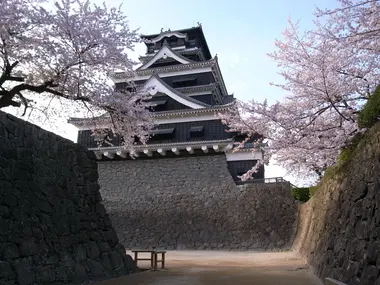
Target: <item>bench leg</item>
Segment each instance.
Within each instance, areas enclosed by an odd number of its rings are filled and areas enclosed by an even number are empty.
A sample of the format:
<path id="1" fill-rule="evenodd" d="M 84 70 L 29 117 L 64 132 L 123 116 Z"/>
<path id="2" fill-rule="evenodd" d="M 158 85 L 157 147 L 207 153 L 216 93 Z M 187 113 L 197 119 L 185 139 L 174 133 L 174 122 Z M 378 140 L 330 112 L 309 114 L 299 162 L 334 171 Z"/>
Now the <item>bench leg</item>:
<path id="1" fill-rule="evenodd" d="M 138 252 L 135 252 L 134 255 L 134 259 L 136 267 L 137 267 L 138 256 Z"/>
<path id="2" fill-rule="evenodd" d="M 161 268 L 164 269 L 165 267 L 165 253 L 162 253 L 161 264 Z"/>
<path id="3" fill-rule="evenodd" d="M 157 265 L 158 261 L 157 263 L 158 257 L 157 253 L 155 253 L 154 256 L 155 256 L 154 261 L 154 270 L 157 270 Z"/>
<path id="4" fill-rule="evenodd" d="M 155 260 L 154 262 L 155 258 L 155 255 L 152 251 L 151 254 L 151 268 L 154 268 L 154 264 Z"/>

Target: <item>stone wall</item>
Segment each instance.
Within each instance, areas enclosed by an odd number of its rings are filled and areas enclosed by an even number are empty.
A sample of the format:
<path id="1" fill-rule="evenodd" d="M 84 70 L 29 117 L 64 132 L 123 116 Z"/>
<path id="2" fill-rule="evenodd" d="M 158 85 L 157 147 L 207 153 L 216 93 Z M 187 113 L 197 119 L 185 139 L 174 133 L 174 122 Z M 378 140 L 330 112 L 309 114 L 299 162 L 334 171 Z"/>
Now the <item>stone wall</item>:
<path id="1" fill-rule="evenodd" d="M 289 184 L 248 184 L 241 186 L 236 186 L 228 170 L 225 155 L 220 155 L 148 160 L 99 162 L 99 182 L 105 205 L 121 241 L 128 248 L 148 248 L 152 247 L 174 249 L 272 250 L 289 248 L 294 238 L 297 216 L 297 202 L 290 196 Z"/>
<path id="2" fill-rule="evenodd" d="M 125 253 L 125 249 L 119 242 L 111 221 L 102 204 L 98 183 L 97 164 L 91 155 L 78 145 L 0 111 L 0 284 L 74 284 L 127 274 L 134 270 L 133 261 Z"/>
<path id="3" fill-rule="evenodd" d="M 316 193 L 312 199 L 300 207 L 299 229 L 293 248 L 299 252 L 302 257 L 306 258 L 319 277 L 331 277 L 351 285 L 357 284 L 366 285 L 380 285 L 380 164 L 380 122 L 369 131 L 365 139 L 360 144 L 352 160 L 342 173 L 323 180 Z"/>

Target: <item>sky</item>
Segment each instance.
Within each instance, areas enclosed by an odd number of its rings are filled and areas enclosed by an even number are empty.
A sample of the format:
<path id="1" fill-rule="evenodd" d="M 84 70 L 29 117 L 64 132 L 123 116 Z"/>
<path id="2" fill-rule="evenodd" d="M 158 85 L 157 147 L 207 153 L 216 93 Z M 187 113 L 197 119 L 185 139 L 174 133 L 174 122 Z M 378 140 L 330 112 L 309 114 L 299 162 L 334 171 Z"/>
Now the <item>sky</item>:
<path id="1" fill-rule="evenodd" d="M 239 100 L 249 100 L 253 98 L 257 100 L 267 99 L 269 103 L 281 99 L 284 95 L 283 91 L 269 85 L 270 82 L 281 82 L 281 78 L 277 73 L 276 64 L 266 55 L 274 50 L 274 38 L 281 38 L 281 32 L 287 25 L 287 21 L 290 17 L 295 20 L 301 20 L 301 28 L 307 29 L 313 27 L 313 14 L 315 6 L 329 8 L 336 4 L 334 0 L 267 0 L 263 1 L 251 0 L 220 1 L 210 0 L 193 0 L 185 1 L 165 0 L 157 1 L 147 0 L 143 1 L 131 0 L 124 0 L 122 8 L 129 17 L 131 27 L 138 28 L 142 34 L 160 33 L 161 28 L 174 30 L 196 26 L 199 21 L 202 25 L 212 56 L 217 54 L 223 76 L 229 93 L 234 93 Z M 139 45 L 136 49 L 137 53 L 141 54 L 145 53 L 145 45 Z M 119 6 L 121 0 L 112 0 L 105 3 Z"/>
<path id="2" fill-rule="evenodd" d="M 269 103 L 282 100 L 285 94 L 283 90 L 270 86 L 269 82 L 282 83 L 282 78 L 277 74 L 278 70 L 275 63 L 266 55 L 275 49 L 274 42 L 276 38 L 281 38 L 281 32 L 286 28 L 289 17 L 295 20 L 300 20 L 300 29 L 313 29 L 313 13 L 316 6 L 323 8 L 332 8 L 337 6 L 337 2 L 333 0 L 233 0 L 190 0 L 186 1 L 170 0 L 105 0 L 106 5 L 110 7 L 122 5 L 123 12 L 128 16 L 130 27 L 134 29 L 139 28 L 139 34 L 152 34 L 159 33 L 161 28 L 174 30 L 197 26 L 198 22 L 202 24 L 203 30 L 212 55 L 217 54 L 222 73 L 228 92 L 235 95 L 237 99 L 245 101 L 252 99 L 259 100 L 267 99 Z M 277 177 L 282 176 L 294 183 L 301 184 L 293 177 L 285 175 L 285 169 L 271 165 L 266 170 L 266 177 Z M 76 142 L 77 132 L 73 126 L 65 126 L 66 132 L 64 136 Z M 145 44 L 139 44 L 130 56 L 137 61 L 139 55 L 143 55 L 145 51 Z M 92 0 L 100 4 L 104 0 Z"/>

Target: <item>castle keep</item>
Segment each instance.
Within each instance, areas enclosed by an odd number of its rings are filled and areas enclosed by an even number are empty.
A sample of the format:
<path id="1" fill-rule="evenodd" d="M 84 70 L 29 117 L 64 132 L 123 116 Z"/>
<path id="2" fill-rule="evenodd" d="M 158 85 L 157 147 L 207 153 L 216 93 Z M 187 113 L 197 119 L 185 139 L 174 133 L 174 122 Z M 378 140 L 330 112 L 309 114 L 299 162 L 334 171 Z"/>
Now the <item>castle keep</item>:
<path id="1" fill-rule="evenodd" d="M 240 175 L 251 169 L 262 156 L 260 151 L 252 152 L 251 145 L 246 143 L 247 148 L 237 152 L 232 152 L 233 143 L 243 139 L 242 137 L 226 131 L 227 127 L 220 120 L 217 115 L 228 110 L 234 103 L 235 98 L 228 93 L 222 76 L 217 57 L 212 57 L 201 26 L 183 30 L 162 32 L 158 34 L 142 36 L 145 40 L 147 49 L 146 55 L 140 58 L 142 64 L 136 71 L 136 76 L 131 78 L 124 73 L 116 73 L 113 78 L 118 90 L 128 88 L 129 82 L 133 81 L 137 88 L 145 88 L 153 95 L 152 99 L 154 116 L 157 127 L 151 133 L 151 137 L 147 145 L 136 145 L 135 153 L 139 159 L 147 159 L 189 157 L 220 155 L 226 159 L 230 173 L 235 180 Z M 71 119 L 70 122 L 79 128 L 78 143 L 85 146 L 94 151 L 100 161 L 129 159 L 128 154 L 120 150 L 120 140 L 117 136 L 110 140 L 110 144 L 99 147 L 91 135 L 90 122 L 84 119 Z M 255 178 L 264 178 L 264 166 L 255 174 Z"/>
<path id="2" fill-rule="evenodd" d="M 131 78 L 122 72 L 113 77 L 117 89 L 129 88 L 129 80 L 133 80 L 137 88 L 146 88 L 152 95 L 154 118 L 157 125 L 147 145 L 137 144 L 134 150 L 137 158 L 133 159 L 119 147 L 121 139 L 116 136 L 110 139 L 110 144 L 98 146 L 91 135 L 90 120 L 72 118 L 70 122 L 79 128 L 78 142 L 93 151 L 97 157 L 100 189 L 104 204 L 120 240 L 127 248 L 206 249 L 264 250 L 289 248 L 294 237 L 297 218 L 297 204 L 290 194 L 288 183 L 250 183 L 237 186 L 238 176 L 251 169 L 262 156 L 261 151 L 252 149 L 252 144 L 247 143 L 245 148 L 233 153 L 234 142 L 243 140 L 242 136 L 226 131 L 227 127 L 221 121 L 218 114 L 227 111 L 233 106 L 235 98 L 227 92 L 216 56 L 212 57 L 206 42 L 201 26 L 183 30 L 162 32 L 158 34 L 144 36 L 147 49 L 146 55 L 141 57 L 142 65 L 136 70 L 135 77 Z M 264 167 L 254 174 L 256 179 L 264 178 Z"/>

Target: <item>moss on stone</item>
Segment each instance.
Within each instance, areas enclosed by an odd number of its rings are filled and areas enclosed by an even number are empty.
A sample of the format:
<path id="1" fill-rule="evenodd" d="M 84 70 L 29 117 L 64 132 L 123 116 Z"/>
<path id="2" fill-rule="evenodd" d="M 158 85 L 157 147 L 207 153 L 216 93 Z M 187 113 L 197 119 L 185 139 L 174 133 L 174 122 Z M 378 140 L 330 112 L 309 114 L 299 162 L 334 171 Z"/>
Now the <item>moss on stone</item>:
<path id="1" fill-rule="evenodd" d="M 358 124 L 360 128 L 369 128 L 373 126 L 374 124 L 380 120 L 380 84 L 368 100 L 361 112 L 359 113 L 358 120 Z"/>

